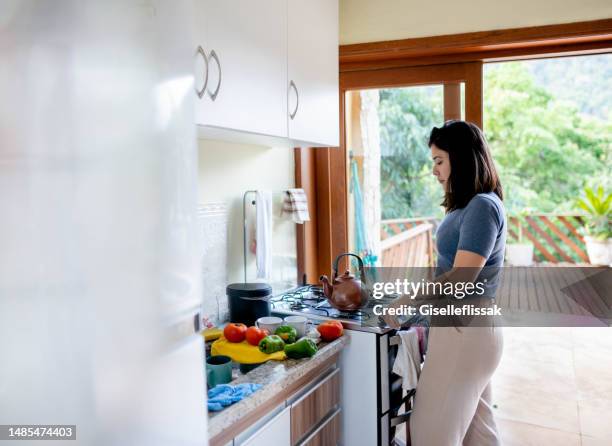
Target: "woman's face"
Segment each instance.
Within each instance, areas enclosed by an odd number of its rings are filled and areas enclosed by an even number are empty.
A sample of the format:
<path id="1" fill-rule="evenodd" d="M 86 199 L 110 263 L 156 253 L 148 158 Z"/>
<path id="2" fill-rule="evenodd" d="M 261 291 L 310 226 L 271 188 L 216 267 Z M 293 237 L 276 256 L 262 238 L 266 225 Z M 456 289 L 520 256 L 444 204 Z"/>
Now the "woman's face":
<path id="1" fill-rule="evenodd" d="M 440 149 L 434 144 L 430 146 L 433 163 L 433 174 L 438 180 L 445 191 L 447 190 L 447 186 L 451 171 L 450 161 L 448 153 Z"/>

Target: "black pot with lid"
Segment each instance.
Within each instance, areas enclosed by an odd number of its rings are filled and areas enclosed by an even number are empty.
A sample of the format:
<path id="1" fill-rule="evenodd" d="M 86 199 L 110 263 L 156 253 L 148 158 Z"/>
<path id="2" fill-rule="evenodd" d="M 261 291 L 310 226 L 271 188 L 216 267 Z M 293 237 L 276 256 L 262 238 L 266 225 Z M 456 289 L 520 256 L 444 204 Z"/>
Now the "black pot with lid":
<path id="1" fill-rule="evenodd" d="M 248 326 L 254 325 L 256 320 L 261 317 L 270 316 L 270 299 L 272 296 L 272 288 L 269 284 L 263 283 L 233 283 L 226 286 L 226 294 L 228 298 L 230 322 L 234 322 L 243 323 Z"/>

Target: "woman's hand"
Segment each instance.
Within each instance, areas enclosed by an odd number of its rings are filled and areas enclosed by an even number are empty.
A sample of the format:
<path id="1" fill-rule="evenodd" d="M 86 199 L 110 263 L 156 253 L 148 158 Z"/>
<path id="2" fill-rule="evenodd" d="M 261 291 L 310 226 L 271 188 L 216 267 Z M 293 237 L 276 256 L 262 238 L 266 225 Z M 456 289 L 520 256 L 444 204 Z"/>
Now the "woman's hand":
<path id="1" fill-rule="evenodd" d="M 384 320 L 389 327 L 394 329 L 398 329 L 401 328 L 401 323 L 400 325 L 399 321 L 396 316 L 393 316 L 386 314 L 382 316 Z"/>
<path id="2" fill-rule="evenodd" d="M 397 317 L 393 315 L 390 315 L 385 311 L 382 318 L 390 328 L 397 329 L 401 328 L 401 325 Z M 401 307 L 406 304 L 406 297 L 404 296 L 395 300 L 382 309 L 384 310 L 391 308 L 396 309 Z"/>

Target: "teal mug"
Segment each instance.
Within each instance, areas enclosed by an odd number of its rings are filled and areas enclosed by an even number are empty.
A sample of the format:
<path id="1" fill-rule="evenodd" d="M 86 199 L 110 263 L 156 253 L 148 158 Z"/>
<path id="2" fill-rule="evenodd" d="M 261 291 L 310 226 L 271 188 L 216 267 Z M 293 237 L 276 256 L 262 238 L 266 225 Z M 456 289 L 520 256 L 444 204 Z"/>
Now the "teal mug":
<path id="1" fill-rule="evenodd" d="M 209 356 L 206 360 L 206 374 L 208 387 L 212 388 L 219 384 L 224 384 L 229 383 L 232 379 L 232 363 L 230 357 L 222 355 L 215 355 L 213 356 Z"/>

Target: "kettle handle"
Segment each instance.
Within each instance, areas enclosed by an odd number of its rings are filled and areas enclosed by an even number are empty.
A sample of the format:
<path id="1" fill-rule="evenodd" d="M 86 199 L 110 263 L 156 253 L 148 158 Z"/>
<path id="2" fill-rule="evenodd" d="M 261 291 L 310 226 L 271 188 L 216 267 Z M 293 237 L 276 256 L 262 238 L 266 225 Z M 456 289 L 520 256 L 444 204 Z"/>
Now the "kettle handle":
<path id="1" fill-rule="evenodd" d="M 352 253 L 343 253 L 338 256 L 334 261 L 333 265 L 334 279 L 338 276 L 338 264 L 340 259 L 345 256 L 351 256 L 355 257 L 358 261 L 359 270 L 360 274 L 360 280 L 365 283 L 365 277 L 363 260 L 356 254 Z"/>

